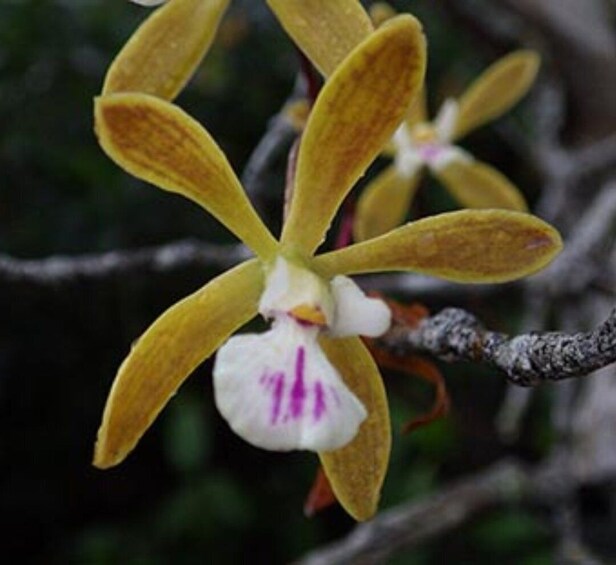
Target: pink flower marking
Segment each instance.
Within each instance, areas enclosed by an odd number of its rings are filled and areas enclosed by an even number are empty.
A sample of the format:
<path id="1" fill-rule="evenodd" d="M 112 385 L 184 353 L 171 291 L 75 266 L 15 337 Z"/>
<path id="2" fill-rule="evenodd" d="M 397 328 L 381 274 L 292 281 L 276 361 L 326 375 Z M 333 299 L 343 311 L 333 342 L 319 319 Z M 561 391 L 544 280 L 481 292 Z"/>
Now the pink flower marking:
<path id="1" fill-rule="evenodd" d="M 335 401 L 337 407 L 341 407 L 341 401 L 337 391 L 336 391 L 335 387 L 330 385 L 329 388 L 331 394 Z"/>
<path id="2" fill-rule="evenodd" d="M 280 416 L 281 409 L 284 390 L 284 373 L 278 372 L 279 373 L 269 374 L 265 373 L 260 377 L 259 382 L 267 391 L 271 391 L 272 402 L 270 416 L 270 424 L 274 425 L 277 423 Z"/>
<path id="3" fill-rule="evenodd" d="M 273 377 L 275 382 L 274 387 L 272 393 L 272 398 L 273 400 L 272 405 L 271 416 L 270 420 L 271 424 L 276 424 L 280 415 L 282 401 L 284 389 L 284 373 L 278 373 Z"/>
<path id="4" fill-rule="evenodd" d="M 315 398 L 313 414 L 315 422 L 318 422 L 326 410 L 325 395 L 322 383 L 319 381 L 317 381 L 314 386 L 314 390 Z"/>
<path id="5" fill-rule="evenodd" d="M 295 368 L 295 379 L 291 391 L 291 399 L 290 408 L 291 416 L 295 419 L 301 417 L 304 407 L 304 403 L 306 395 L 306 390 L 304 381 L 305 361 L 305 351 L 304 347 L 298 347 Z"/>
<path id="6" fill-rule="evenodd" d="M 426 144 L 419 147 L 419 151 L 422 158 L 426 163 L 431 163 L 439 158 L 443 151 L 443 147 L 437 144 Z"/>

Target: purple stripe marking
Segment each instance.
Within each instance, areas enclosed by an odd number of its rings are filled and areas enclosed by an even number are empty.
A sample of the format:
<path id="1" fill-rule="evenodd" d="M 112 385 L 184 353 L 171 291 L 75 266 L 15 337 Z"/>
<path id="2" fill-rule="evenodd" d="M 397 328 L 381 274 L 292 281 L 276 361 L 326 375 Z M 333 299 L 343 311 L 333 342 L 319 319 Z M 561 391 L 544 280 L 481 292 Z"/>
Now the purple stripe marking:
<path id="1" fill-rule="evenodd" d="M 274 383 L 274 387 L 272 391 L 272 405 L 270 419 L 271 425 L 276 424 L 280 415 L 282 400 L 284 389 L 284 373 L 280 372 L 282 373 L 277 373 L 272 376 L 272 379 Z"/>
<path id="2" fill-rule="evenodd" d="M 305 352 L 304 347 L 298 347 L 295 366 L 295 379 L 291 391 L 290 407 L 291 417 L 295 419 L 301 417 L 304 407 L 304 403 L 306 395 L 306 390 L 304 381 L 305 361 Z"/>
<path id="3" fill-rule="evenodd" d="M 272 374 L 266 373 L 268 372 L 264 372 L 259 379 L 259 384 L 267 390 L 270 390 L 272 386 L 276 380 L 276 373 Z"/>
<path id="4" fill-rule="evenodd" d="M 319 381 L 317 381 L 314 386 L 315 398 L 313 414 L 315 422 L 318 422 L 326 410 L 325 395 L 322 383 Z"/>
<path id="5" fill-rule="evenodd" d="M 334 386 L 330 385 L 329 388 L 330 391 L 335 401 L 336 406 L 339 407 L 340 407 L 341 403 L 341 401 L 337 391 L 336 390 Z"/>

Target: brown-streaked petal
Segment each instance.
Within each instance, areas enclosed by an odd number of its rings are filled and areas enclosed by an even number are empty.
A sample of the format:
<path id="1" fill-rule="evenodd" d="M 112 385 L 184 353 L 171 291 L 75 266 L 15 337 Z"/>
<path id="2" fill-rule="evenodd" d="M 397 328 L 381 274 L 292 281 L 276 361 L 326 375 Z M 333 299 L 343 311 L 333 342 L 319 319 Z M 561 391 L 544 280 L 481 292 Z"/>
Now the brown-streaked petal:
<path id="1" fill-rule="evenodd" d="M 540 58 L 536 52 L 529 50 L 519 50 L 505 56 L 489 67 L 473 82 L 459 100 L 459 112 L 456 124 L 454 139 L 458 139 L 472 130 L 498 117 L 508 110 L 524 96 L 531 86 L 537 74 L 540 63 Z"/>
<path id="2" fill-rule="evenodd" d="M 469 208 L 494 208 L 514 210 L 525 212 L 528 208 L 524 197 L 517 187 L 498 170 L 482 162 L 474 160 L 459 159 L 453 160 L 446 166 L 433 172 L 438 179 L 442 182 L 457 201 L 463 206 Z"/>
<path id="3" fill-rule="evenodd" d="M 170 101 L 176 97 L 191 77 L 213 41 L 219 23 L 230 0 L 173 0 L 150 15 L 131 37 L 114 60 L 107 73 L 103 88 L 103 95 L 118 92 L 138 92 L 154 95 Z"/>
<path id="4" fill-rule="evenodd" d="M 255 253 L 264 258 L 270 258 L 276 250 L 277 243 L 254 210 L 224 154 L 206 130 L 177 106 L 153 96 L 135 93 L 118 93 L 97 98 L 95 107 L 96 129 L 100 144 L 111 159 L 128 172 L 165 190 L 182 194 L 207 210 L 250 247 Z"/>
<path id="5" fill-rule="evenodd" d="M 268 4 L 288 34 L 318 70 L 325 76 L 329 76 L 353 49 L 364 40 L 374 30 L 368 15 L 358 0 L 267 0 Z"/>
<path id="6" fill-rule="evenodd" d="M 559 234 L 553 227 L 536 217 L 525 213 L 501 210 L 463 210 L 425 218 L 408 224 L 377 238 L 317 257 L 312 266 L 324 276 L 384 271 L 413 271 L 457 282 L 476 283 L 504 282 L 526 276 L 546 266 L 562 250 L 562 242 Z"/>
<path id="7" fill-rule="evenodd" d="M 354 241 L 362 241 L 379 236 L 402 224 L 405 219 L 419 183 L 421 176 L 420 168 L 410 178 L 400 174 L 394 165 L 390 165 L 377 176 L 362 192 L 357 204 L 354 222 Z"/>
<path id="8" fill-rule="evenodd" d="M 361 426 L 357 435 L 351 443 L 337 450 L 319 453 L 322 464 L 336 497 L 345 510 L 354 518 L 359 521 L 367 520 L 374 515 L 377 509 L 381 489 L 387 469 L 391 447 L 391 428 L 386 393 L 377 367 L 369 352 L 358 337 L 339 339 L 321 337 L 320 342 L 328 358 L 341 374 L 346 384 L 362 402 L 367 410 L 368 416 Z"/>
<path id="9" fill-rule="evenodd" d="M 108 468 L 121 462 L 131 451 L 178 388 L 194 369 L 214 352 L 228 336 L 256 315 L 263 284 L 262 264 L 253 259 L 238 266 L 213 280 L 195 293 L 185 298 L 164 312 L 133 345 L 131 351 L 119 369 L 108 398 L 97 439 L 93 464 L 100 468 Z"/>
<path id="10" fill-rule="evenodd" d="M 283 230 L 282 241 L 294 247 L 301 253 L 311 254 L 321 242 L 336 212 L 347 193 L 378 154 L 401 121 L 408 106 L 423 81 L 425 66 L 425 41 L 419 22 L 411 16 L 403 15 L 392 19 L 376 31 L 347 58 L 327 82 L 320 94 L 310 115 L 299 149 L 293 196 L 288 218 Z"/>

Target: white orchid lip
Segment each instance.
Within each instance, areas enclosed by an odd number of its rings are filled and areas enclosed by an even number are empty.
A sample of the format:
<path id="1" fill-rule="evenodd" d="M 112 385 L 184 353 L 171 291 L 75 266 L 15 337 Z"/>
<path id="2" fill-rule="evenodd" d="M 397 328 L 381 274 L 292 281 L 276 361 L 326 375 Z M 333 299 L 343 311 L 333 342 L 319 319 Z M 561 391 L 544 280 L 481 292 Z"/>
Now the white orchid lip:
<path id="1" fill-rule="evenodd" d="M 267 274 L 265 287 L 258 309 L 264 317 L 273 320 L 271 329 L 262 334 L 247 334 L 231 337 L 218 351 L 213 373 L 216 405 L 233 430 L 248 442 L 258 447 L 273 450 L 304 449 L 314 451 L 328 451 L 342 447 L 354 438 L 368 413 L 362 403 L 346 386 L 338 371 L 330 362 L 318 343 L 319 333 L 324 332 L 333 337 L 357 335 L 378 336 L 388 329 L 391 319 L 389 308 L 379 299 L 367 297 L 349 277 L 337 276 L 329 282 L 308 269 L 279 256 Z"/>
<path id="2" fill-rule="evenodd" d="M 318 328 L 302 326 L 289 317 L 280 317 L 274 321 L 272 328 L 263 334 L 246 334 L 233 337 L 219 350 L 214 370 L 215 401 L 220 412 L 235 432 L 251 444 L 266 449 L 284 451 L 298 449 L 317 451 L 328 451 L 344 446 L 355 437 L 360 426 L 367 416 L 364 406 L 346 386 L 319 346 L 317 340 Z"/>

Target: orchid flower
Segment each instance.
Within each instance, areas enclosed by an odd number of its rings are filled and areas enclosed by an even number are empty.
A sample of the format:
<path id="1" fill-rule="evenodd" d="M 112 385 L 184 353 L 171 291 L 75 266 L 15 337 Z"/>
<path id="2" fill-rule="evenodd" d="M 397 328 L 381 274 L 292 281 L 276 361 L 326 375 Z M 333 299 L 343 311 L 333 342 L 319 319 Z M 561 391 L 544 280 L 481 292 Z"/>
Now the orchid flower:
<path id="1" fill-rule="evenodd" d="M 536 52 L 519 50 L 502 58 L 487 69 L 458 100 L 446 99 L 433 122 L 427 120 L 425 93 L 424 89 L 410 108 L 405 120 L 395 132 L 387 152 L 394 157 L 394 163 L 386 168 L 365 188 L 358 201 L 354 230 L 355 239 L 359 241 L 377 236 L 402 223 L 420 182 L 422 169 L 426 166 L 462 206 L 470 208 L 495 208 L 526 211 L 527 207 L 523 194 L 504 175 L 491 166 L 476 159 L 472 155 L 455 144 L 457 140 L 470 131 L 501 115 L 518 101 L 527 92 L 535 77 L 540 63 Z"/>
<path id="2" fill-rule="evenodd" d="M 216 405 L 233 430 L 251 444 L 275 450 L 305 449 L 317 451 L 337 498 L 352 517 L 363 521 L 375 513 L 389 457 L 391 432 L 385 391 L 376 365 L 358 335 L 376 336 L 388 329 L 389 313 L 381 301 L 367 298 L 347 275 L 365 272 L 410 270 L 458 281 L 491 282 L 515 279 L 544 267 L 562 247 L 557 231 L 532 215 L 503 211 L 461 211 L 428 218 L 397 229 L 381 237 L 329 253 L 314 256 L 345 196 L 394 132 L 422 82 L 425 65 L 425 44 L 419 23 L 409 15 L 394 18 L 359 44 L 332 74 L 316 100 L 300 143 L 289 211 L 279 242 L 274 238 L 250 204 L 226 158 L 207 131 L 177 106 L 156 96 L 134 92 L 105 93 L 95 101 L 96 130 L 102 148 L 120 166 L 138 178 L 191 199 L 212 214 L 251 249 L 257 256 L 222 274 L 163 313 L 135 343 L 118 372 L 107 401 L 95 449 L 94 464 L 103 469 L 122 462 L 186 378 L 218 349 L 213 373 Z M 230 336 L 259 313 L 273 324 L 266 333 Z"/>
<path id="3" fill-rule="evenodd" d="M 424 89 L 419 93 L 384 152 L 394 158 L 394 164 L 388 167 L 367 186 L 358 202 L 354 227 L 355 239 L 359 241 L 380 235 L 402 223 L 421 179 L 421 171 L 426 165 L 463 206 L 471 208 L 495 208 L 527 211 L 526 203 L 520 191 L 499 171 L 478 160 L 453 143 L 463 135 L 504 113 L 526 93 L 535 78 L 539 64 L 538 56 L 532 51 L 520 50 L 505 57 L 487 69 L 458 101 L 450 99 L 445 102 L 433 123 L 428 122 Z M 395 11 L 384 2 L 373 4 L 369 16 L 356 0 L 267 0 L 284 28 L 315 66 L 326 76 L 330 74 L 350 50 L 372 32 L 373 26 L 379 26 L 395 15 Z"/>
<path id="4" fill-rule="evenodd" d="M 420 182 L 422 169 L 426 166 L 462 206 L 469 208 L 497 208 L 522 211 L 527 211 L 526 201 L 518 189 L 501 173 L 489 165 L 478 160 L 454 142 L 472 130 L 500 116 L 520 100 L 532 85 L 539 67 L 539 57 L 534 51 L 518 50 L 504 57 L 486 69 L 458 100 L 446 99 L 433 122 L 427 119 L 425 91 L 424 89 L 410 107 L 405 119 L 386 148 L 385 153 L 394 158 L 393 164 L 385 168 L 364 190 L 358 202 L 354 228 L 355 239 L 359 241 L 380 235 L 403 222 Z M 386 3 L 379 3 L 372 6 L 371 15 L 375 25 L 379 25 L 396 13 Z"/>

